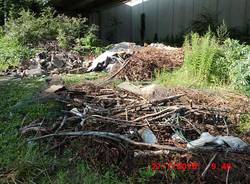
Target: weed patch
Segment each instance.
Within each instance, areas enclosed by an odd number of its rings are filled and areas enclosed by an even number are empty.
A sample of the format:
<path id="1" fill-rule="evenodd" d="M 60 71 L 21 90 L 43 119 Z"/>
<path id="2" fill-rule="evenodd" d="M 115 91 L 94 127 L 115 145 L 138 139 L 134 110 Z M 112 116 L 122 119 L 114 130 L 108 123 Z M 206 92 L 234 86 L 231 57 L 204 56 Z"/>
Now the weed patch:
<path id="1" fill-rule="evenodd" d="M 249 70 L 249 61 L 250 47 L 246 45 L 242 44 L 235 40 L 230 39 L 226 39 L 221 46 L 220 41 L 211 33 L 209 32 L 203 36 L 198 35 L 197 33 L 193 33 L 186 37 L 184 45 L 185 54 L 184 63 L 182 67 L 178 70 L 172 72 L 164 71 L 158 72 L 156 75 L 156 81 L 166 85 L 178 86 L 193 87 L 220 87 L 239 90 L 245 93 L 245 94 L 249 94 L 250 79 Z"/>

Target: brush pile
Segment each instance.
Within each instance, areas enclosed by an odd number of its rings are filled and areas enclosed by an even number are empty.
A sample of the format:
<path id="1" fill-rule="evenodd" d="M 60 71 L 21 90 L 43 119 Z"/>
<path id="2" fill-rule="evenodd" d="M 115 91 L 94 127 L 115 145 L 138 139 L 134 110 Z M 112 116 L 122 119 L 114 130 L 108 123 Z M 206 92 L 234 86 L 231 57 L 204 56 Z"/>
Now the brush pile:
<path id="1" fill-rule="evenodd" d="M 249 171 L 250 158 L 249 155 L 249 148 L 243 149 L 233 149 L 228 145 L 203 147 L 192 150 L 187 149 L 187 144 L 192 140 L 198 139 L 202 132 L 208 132 L 212 135 L 217 136 L 236 135 L 237 120 L 241 114 L 249 113 L 250 103 L 248 99 L 241 96 L 235 96 L 228 99 L 224 96 L 217 95 L 213 100 L 211 94 L 207 92 L 186 90 L 184 91 L 179 89 L 171 90 L 160 87 L 156 87 L 150 92 L 141 95 L 122 88 L 116 88 L 109 86 L 102 86 L 91 83 L 87 83 L 83 85 L 66 88 L 65 87 L 59 88 L 55 92 L 58 96 L 58 100 L 65 104 L 64 116 L 60 117 L 57 122 L 44 122 L 37 124 L 32 124 L 22 128 L 22 134 L 29 135 L 34 131 L 38 136 L 29 141 L 41 141 L 52 146 L 46 153 L 56 149 L 60 153 L 69 148 L 75 153 L 77 158 L 81 158 L 88 161 L 97 168 L 99 163 L 108 166 L 114 165 L 119 166 L 121 174 L 127 174 L 132 172 L 142 166 L 147 166 L 157 161 L 177 163 L 187 163 L 194 161 L 199 163 L 199 170 L 194 172 L 189 171 L 191 175 L 196 176 L 212 179 L 219 176 L 224 183 L 227 172 L 222 173 L 210 171 L 204 169 L 213 155 L 217 154 L 214 160 L 218 165 L 227 162 L 232 163 L 234 168 L 230 173 L 230 181 L 234 180 L 235 174 L 244 181 L 249 181 L 249 177 L 243 175 Z M 249 143 L 249 137 L 243 135 L 239 138 Z M 145 89 L 149 89 L 153 87 L 146 86 L 141 91 Z M 234 101 L 241 101 L 241 104 L 234 103 Z M 200 100 L 198 94 L 203 93 Z M 160 179 L 167 179 L 161 175 Z"/>
<path id="2" fill-rule="evenodd" d="M 183 63 L 184 59 L 184 52 L 182 48 L 176 48 L 164 46 L 160 47 L 159 44 L 152 44 L 150 45 L 142 48 L 135 51 L 128 60 L 128 64 L 117 76 L 117 78 L 124 79 L 128 79 L 132 81 L 141 80 L 150 80 L 154 77 L 155 73 L 155 72 L 163 70 L 171 71 L 175 69 L 180 67 Z"/>

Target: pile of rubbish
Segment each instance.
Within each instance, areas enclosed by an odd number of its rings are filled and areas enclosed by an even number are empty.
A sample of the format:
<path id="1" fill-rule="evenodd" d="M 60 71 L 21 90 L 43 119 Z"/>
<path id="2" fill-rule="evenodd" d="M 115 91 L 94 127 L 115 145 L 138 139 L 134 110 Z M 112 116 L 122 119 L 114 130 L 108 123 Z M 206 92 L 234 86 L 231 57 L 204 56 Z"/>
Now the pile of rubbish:
<path id="1" fill-rule="evenodd" d="M 153 84 L 146 86 L 136 86 L 128 82 L 120 83 L 116 88 L 108 85 L 103 86 L 98 84 L 90 83 L 86 83 L 82 85 L 68 87 L 62 86 L 57 88 L 53 87 L 54 90 L 47 90 L 61 98 L 56 99 L 65 105 L 64 116 L 60 117 L 57 121 L 52 123 L 43 120 L 42 123 L 33 123 L 21 129 L 23 135 L 29 135 L 33 133 L 37 136 L 28 141 L 40 141 L 50 145 L 52 149 L 46 150 L 46 153 L 56 149 L 61 153 L 66 149 L 73 149 L 77 156 L 93 163 L 100 163 L 109 166 L 113 164 L 120 167 L 123 172 L 130 172 L 140 166 L 148 166 L 153 162 L 162 158 L 166 161 L 172 162 L 187 163 L 191 161 L 195 161 L 200 163 L 200 175 L 211 177 L 225 177 L 220 172 L 209 174 L 206 168 L 212 156 L 215 163 L 224 162 L 230 162 L 234 164 L 234 170 L 230 171 L 229 181 L 232 181 L 235 173 L 244 181 L 249 181 L 250 177 L 243 174 L 249 171 L 250 158 L 249 156 L 250 150 L 248 145 L 249 139 L 243 136 L 237 137 L 236 130 L 237 124 L 235 119 L 242 114 L 250 112 L 250 103 L 248 99 L 241 96 L 236 96 L 229 100 L 226 96 L 218 98 L 222 100 L 213 106 L 206 105 L 209 100 L 204 98 L 212 95 L 205 91 L 202 99 L 196 100 L 197 96 L 189 94 L 194 92 L 192 90 L 178 93 L 174 90 L 167 89 Z M 234 105 L 233 101 L 241 101 L 241 104 Z M 76 141 L 80 147 L 75 147 L 76 144 L 70 144 Z M 223 103 L 223 101 L 228 101 L 228 103 Z M 230 109 L 237 109 L 233 111 Z"/>
<path id="2" fill-rule="evenodd" d="M 74 52 L 65 50 L 58 47 L 57 43 L 53 41 L 49 42 L 45 42 L 47 43 L 40 44 L 40 47 L 43 51 L 37 54 L 36 55 L 35 57 L 30 59 L 26 61 L 23 61 L 19 67 L 14 67 L 16 68 L 10 67 L 6 72 L 5 70 L 4 75 L 12 76 L 17 77 L 23 77 L 27 76 L 27 77 L 47 75 L 65 73 L 71 73 L 80 72 L 82 73 L 86 71 L 87 66 L 85 66 L 84 58 L 79 54 Z"/>
<path id="3" fill-rule="evenodd" d="M 158 44 L 154 43 L 147 46 L 142 47 L 137 45 L 133 43 L 122 42 L 122 43 L 117 44 L 109 50 L 102 54 L 94 60 L 92 64 L 88 69 L 88 71 L 107 71 L 113 74 L 120 72 L 115 76 L 120 79 L 127 79 L 132 81 L 141 80 L 149 80 L 153 78 L 156 71 L 166 70 L 170 71 L 174 69 L 178 68 L 182 65 L 184 58 L 184 52 L 182 48 L 169 47 L 162 44 Z"/>
<path id="4" fill-rule="evenodd" d="M 35 55 L 35 57 L 25 61 L 22 61 L 20 66 L 16 67 L 9 67 L 9 69 L 0 75 L 4 75 L 18 77 L 27 77 L 47 75 L 71 73 L 80 73 L 104 71 L 108 72 L 112 75 L 116 74 L 116 78 L 129 80 L 133 81 L 138 80 L 149 80 L 153 78 L 156 71 L 167 70 L 171 71 L 172 70 L 178 68 L 182 65 L 184 58 L 184 53 L 182 48 L 169 47 L 162 44 L 155 43 L 145 46 L 136 45 L 135 43 L 123 42 L 117 44 L 111 45 L 109 49 L 94 59 L 92 57 L 82 56 L 75 52 L 61 49 L 55 41 L 46 41 L 48 42 L 38 44 L 43 51 Z"/>

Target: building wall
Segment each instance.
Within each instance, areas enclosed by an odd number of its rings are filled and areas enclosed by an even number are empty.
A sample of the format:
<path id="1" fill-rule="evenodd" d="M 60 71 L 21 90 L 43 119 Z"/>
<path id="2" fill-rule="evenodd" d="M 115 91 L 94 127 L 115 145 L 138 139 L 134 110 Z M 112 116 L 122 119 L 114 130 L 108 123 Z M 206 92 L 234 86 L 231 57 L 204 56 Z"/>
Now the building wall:
<path id="1" fill-rule="evenodd" d="M 133 6 L 129 6 L 126 4 L 122 4 L 106 8 L 102 8 L 95 12 L 90 16 L 90 20 L 100 26 L 100 35 L 102 39 L 115 42 L 128 41 L 133 41 L 137 42 L 141 41 L 140 31 L 141 27 L 141 14 L 144 13 L 146 18 L 145 40 L 153 41 L 156 33 L 160 41 L 168 37 L 181 35 L 189 30 L 193 20 L 197 20 L 202 13 L 208 12 L 216 17 L 219 22 L 225 21 L 227 25 L 241 29 L 249 22 L 250 24 L 250 0 L 140 0 L 139 4 Z"/>

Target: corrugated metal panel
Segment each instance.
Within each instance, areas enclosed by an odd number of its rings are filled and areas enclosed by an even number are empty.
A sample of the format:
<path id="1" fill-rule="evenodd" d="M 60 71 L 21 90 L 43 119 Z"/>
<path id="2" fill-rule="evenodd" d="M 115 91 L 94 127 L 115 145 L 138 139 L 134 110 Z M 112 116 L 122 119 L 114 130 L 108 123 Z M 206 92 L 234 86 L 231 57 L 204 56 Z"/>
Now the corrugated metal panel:
<path id="1" fill-rule="evenodd" d="M 221 22 L 224 20 L 230 26 L 241 28 L 250 20 L 250 0 L 140 0 L 140 2 L 134 6 L 129 6 L 125 4 L 101 10 L 102 19 L 104 24 L 102 24 L 102 31 L 105 33 L 104 36 L 103 38 L 107 38 L 105 34 L 110 29 L 109 24 L 105 23 L 114 15 L 122 23 L 113 36 L 118 41 L 125 41 L 123 40 L 131 41 L 131 39 L 136 42 L 141 41 L 140 31 L 141 29 L 141 14 L 145 12 L 146 18 L 145 40 L 153 41 L 155 34 L 157 33 L 159 39 L 163 39 L 167 37 L 176 36 L 186 31 L 190 27 L 192 20 L 198 19 L 202 13 L 207 12 L 213 15 L 217 20 Z"/>

